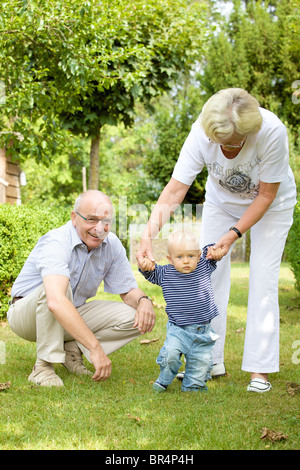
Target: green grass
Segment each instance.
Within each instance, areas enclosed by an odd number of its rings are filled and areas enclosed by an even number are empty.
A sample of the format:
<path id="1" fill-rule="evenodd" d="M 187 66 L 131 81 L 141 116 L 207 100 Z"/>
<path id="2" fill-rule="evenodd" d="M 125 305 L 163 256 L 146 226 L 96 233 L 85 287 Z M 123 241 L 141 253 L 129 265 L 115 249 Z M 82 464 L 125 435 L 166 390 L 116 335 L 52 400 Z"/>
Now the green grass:
<path id="1" fill-rule="evenodd" d="M 78 377 L 70 374 L 60 365 L 55 366 L 66 387 L 62 389 L 37 387 L 27 381 L 35 359 L 35 345 L 16 337 L 5 322 L 0 325 L 0 340 L 5 347 L 5 364 L 0 364 L 0 382 L 12 381 L 9 389 L 0 392 L 0 449 L 72 449 L 139 450 L 266 449 L 299 450 L 299 394 L 292 395 L 287 392 L 288 382 L 299 382 L 299 365 L 300 355 L 295 348 L 295 341 L 300 340 L 299 312 L 299 297 L 293 287 L 294 281 L 292 273 L 287 265 L 282 265 L 279 285 L 281 317 L 281 369 L 279 373 L 270 375 L 273 391 L 265 394 L 246 393 L 249 375 L 240 370 L 242 358 L 246 317 L 248 266 L 244 264 L 235 264 L 232 268 L 232 285 L 228 316 L 226 348 L 226 377 L 209 381 L 207 393 L 182 393 L 180 389 L 181 383 L 176 379 L 165 394 L 152 393 L 152 384 L 160 373 L 155 360 L 165 338 L 166 315 L 163 308 L 156 308 L 157 324 L 152 333 L 140 339 L 160 339 L 147 345 L 142 345 L 138 339 L 111 355 L 112 365 L 112 377 L 105 383 L 95 383 L 88 377 Z M 148 283 L 134 270 L 141 288 L 160 305 L 164 304 L 160 288 Z M 289 436 L 285 440 L 274 442 L 260 439 L 263 428 L 268 428 Z M 108 298 L 99 290 L 98 298 Z"/>

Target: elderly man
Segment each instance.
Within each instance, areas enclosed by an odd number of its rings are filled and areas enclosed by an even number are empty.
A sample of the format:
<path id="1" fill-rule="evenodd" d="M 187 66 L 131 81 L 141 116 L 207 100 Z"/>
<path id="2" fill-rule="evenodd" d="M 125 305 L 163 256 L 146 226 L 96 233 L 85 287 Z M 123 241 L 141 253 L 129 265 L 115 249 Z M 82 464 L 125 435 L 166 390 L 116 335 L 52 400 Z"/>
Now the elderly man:
<path id="1" fill-rule="evenodd" d="M 19 336 L 37 344 L 37 360 L 29 377 L 30 382 L 44 386 L 63 386 L 63 382 L 54 371 L 53 363 L 61 363 L 71 372 L 79 374 L 91 374 L 94 381 L 104 381 L 111 375 L 111 362 L 108 355 L 142 334 L 153 331 L 155 316 L 151 300 L 138 287 L 129 264 L 124 248 L 117 236 L 110 232 L 113 213 L 113 207 L 109 198 L 100 191 L 90 190 L 78 196 L 71 214 L 71 221 L 59 228 L 49 232 L 40 239 L 30 254 L 12 288 L 12 302 L 7 315 L 12 330 Z M 86 303 L 89 298 L 94 297 L 102 280 L 106 292 L 119 295 L 124 302 L 94 300 Z M 82 361 L 82 352 L 95 368 L 94 374 L 87 370 Z"/>

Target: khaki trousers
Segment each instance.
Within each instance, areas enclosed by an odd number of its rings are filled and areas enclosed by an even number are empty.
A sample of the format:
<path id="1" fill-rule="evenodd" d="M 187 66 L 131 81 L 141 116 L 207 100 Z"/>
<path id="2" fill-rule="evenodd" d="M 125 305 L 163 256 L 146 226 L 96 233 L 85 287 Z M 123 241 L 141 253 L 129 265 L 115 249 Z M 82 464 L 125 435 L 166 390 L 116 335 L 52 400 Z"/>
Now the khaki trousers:
<path id="1" fill-rule="evenodd" d="M 37 357 L 46 361 L 53 363 L 63 363 L 65 359 L 64 342 L 73 340 L 73 338 L 67 333 L 49 310 L 47 305 L 45 291 L 43 285 L 30 294 L 11 305 L 8 311 L 7 316 L 10 327 L 18 336 L 32 342 L 36 342 L 37 346 Z M 112 301 L 93 300 L 77 308 L 77 310 L 90 330 L 91 330 L 99 341 L 106 355 L 107 355 L 117 350 L 140 335 L 138 329 L 133 327 L 136 310 L 122 302 Z M 77 343 L 79 347 L 90 363 L 90 357 L 89 350 L 82 345 Z M 72 301 L 72 293 L 70 285 L 67 291 L 67 298 Z"/>

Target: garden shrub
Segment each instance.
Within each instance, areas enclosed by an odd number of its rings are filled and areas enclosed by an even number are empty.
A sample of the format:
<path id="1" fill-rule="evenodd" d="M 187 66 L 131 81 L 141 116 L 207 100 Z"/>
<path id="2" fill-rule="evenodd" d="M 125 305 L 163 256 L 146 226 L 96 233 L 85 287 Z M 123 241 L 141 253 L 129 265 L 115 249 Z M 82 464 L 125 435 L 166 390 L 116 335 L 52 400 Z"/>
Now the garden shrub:
<path id="1" fill-rule="evenodd" d="M 1 262 L 0 267 L 0 319 L 6 316 L 12 286 L 24 263 L 33 248 L 40 237 L 50 230 L 66 223 L 70 218 L 70 209 L 62 208 L 64 209 L 42 206 L 29 206 L 23 205 L 19 206 L 4 204 L 0 206 L 0 258 Z"/>
<path id="2" fill-rule="evenodd" d="M 299 243 L 300 223 L 300 200 L 299 198 L 294 210 L 294 221 L 289 233 L 289 234 L 285 250 L 287 260 L 291 266 L 293 272 L 295 277 L 295 288 L 300 292 L 300 247 Z"/>

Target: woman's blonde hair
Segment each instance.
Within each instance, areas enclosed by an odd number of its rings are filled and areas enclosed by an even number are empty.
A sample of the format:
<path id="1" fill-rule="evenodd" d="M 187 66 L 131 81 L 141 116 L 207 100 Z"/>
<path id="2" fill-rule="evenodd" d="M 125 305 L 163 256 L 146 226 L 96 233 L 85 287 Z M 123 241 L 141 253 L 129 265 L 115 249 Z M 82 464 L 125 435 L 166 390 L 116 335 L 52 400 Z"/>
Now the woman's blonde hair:
<path id="1" fill-rule="evenodd" d="M 262 116 L 259 110 L 259 102 L 245 90 L 240 88 L 229 88 L 219 91 L 210 98 L 203 107 L 202 111 L 199 117 L 201 125 L 205 132 L 208 138 L 217 143 L 230 139 L 234 135 L 243 137 L 248 135 L 257 133 L 260 129 L 262 124 Z"/>

